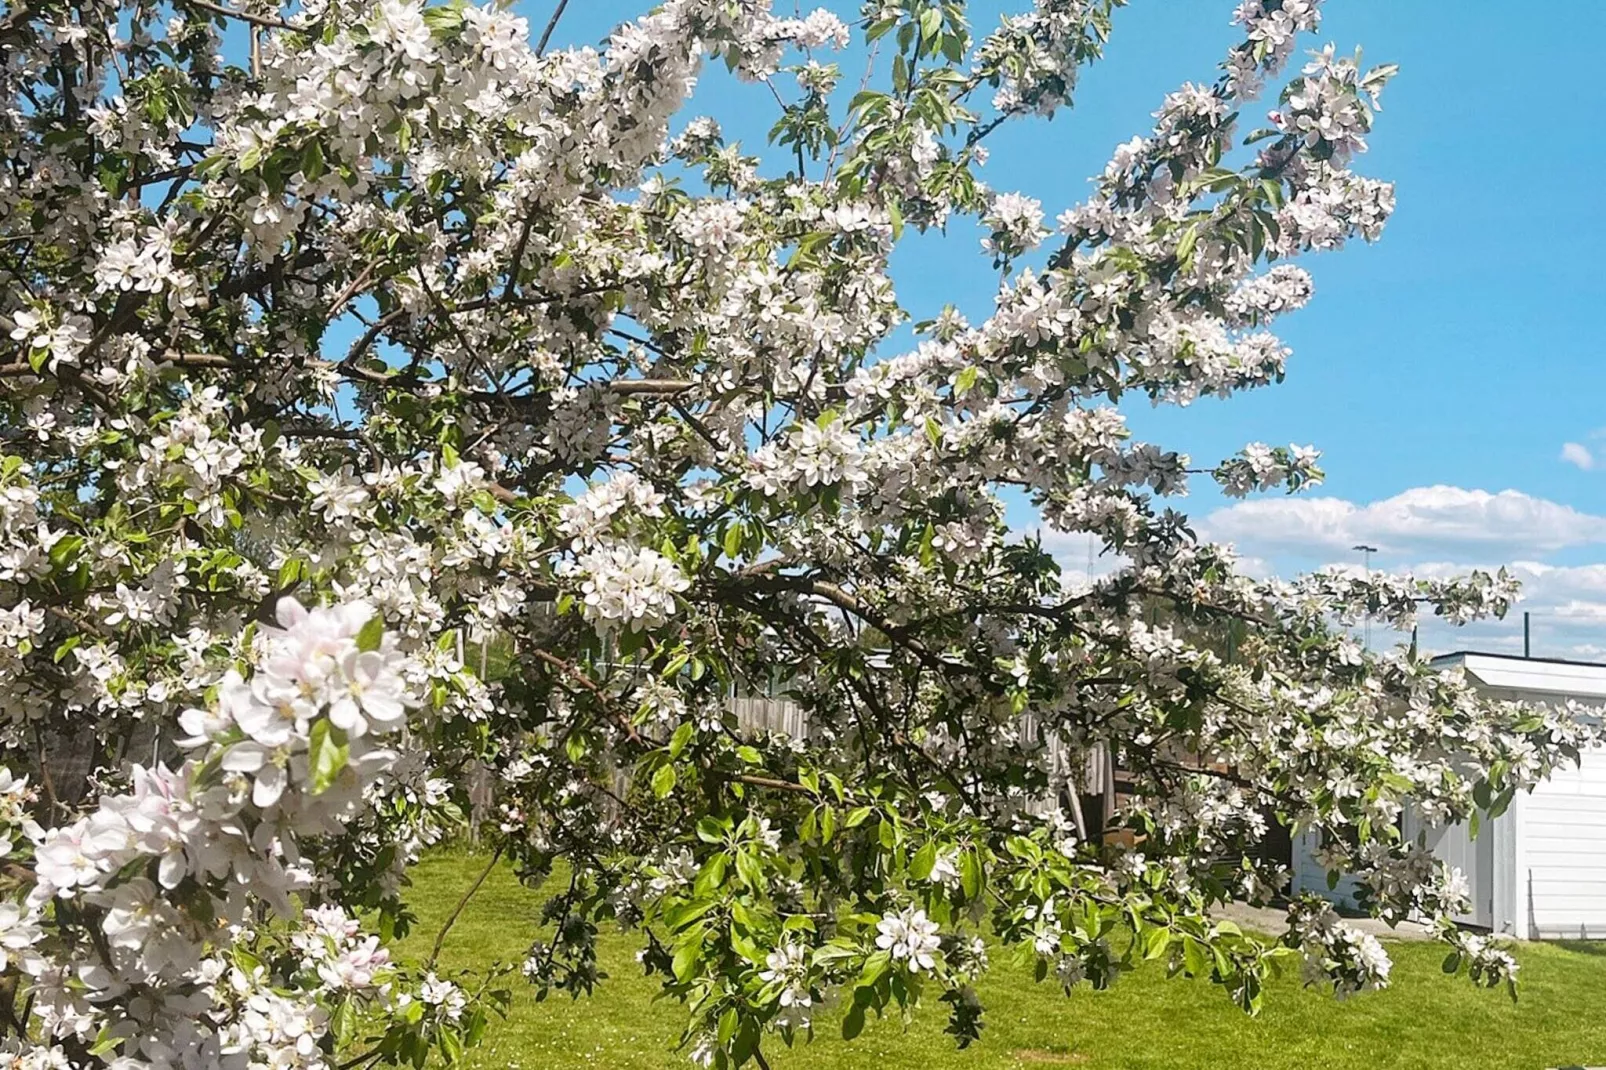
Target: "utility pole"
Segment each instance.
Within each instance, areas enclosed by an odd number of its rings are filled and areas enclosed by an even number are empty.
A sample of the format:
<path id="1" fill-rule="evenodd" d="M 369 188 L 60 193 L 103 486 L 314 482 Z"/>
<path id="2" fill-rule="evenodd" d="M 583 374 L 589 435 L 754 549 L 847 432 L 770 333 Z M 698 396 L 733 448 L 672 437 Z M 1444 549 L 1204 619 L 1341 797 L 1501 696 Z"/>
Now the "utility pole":
<path id="1" fill-rule="evenodd" d="M 1369 579 L 1371 570 L 1370 565 L 1371 555 L 1378 551 L 1377 547 L 1362 543 L 1351 548 L 1363 554 L 1363 570 Z M 1364 648 L 1369 652 L 1370 646 L 1370 612 L 1365 613 L 1364 626 Z"/>

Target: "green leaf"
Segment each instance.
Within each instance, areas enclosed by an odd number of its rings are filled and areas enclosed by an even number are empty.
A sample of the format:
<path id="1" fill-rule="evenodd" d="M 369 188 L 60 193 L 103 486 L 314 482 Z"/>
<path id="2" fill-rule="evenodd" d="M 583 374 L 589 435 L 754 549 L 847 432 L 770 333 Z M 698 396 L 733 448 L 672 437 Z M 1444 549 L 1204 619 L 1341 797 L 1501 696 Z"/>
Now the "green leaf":
<path id="1" fill-rule="evenodd" d="M 897 23 L 896 17 L 888 17 L 879 20 L 868 27 L 865 34 L 866 43 L 872 43 L 891 30 Z M 855 97 L 855 107 L 859 98 Z M 867 93 L 861 93 L 861 97 Z"/>
<path id="2" fill-rule="evenodd" d="M 878 833 L 878 841 L 885 848 L 889 850 L 895 849 L 897 845 L 897 830 L 892 821 L 883 819 L 879 824 Z"/>
<path id="3" fill-rule="evenodd" d="M 306 560 L 299 558 L 290 558 L 281 565 L 277 577 L 276 588 L 283 590 L 305 577 Z"/>
<path id="4" fill-rule="evenodd" d="M 1180 264 L 1188 264 L 1197 242 L 1199 235 L 1198 226 L 1190 226 L 1184 233 L 1177 250 L 1177 259 Z"/>
<path id="5" fill-rule="evenodd" d="M 760 1039 L 759 1026 L 756 1019 L 749 1017 L 742 1019 L 741 1026 L 731 1050 L 732 1060 L 737 1066 L 741 1066 L 751 1059 L 758 1049 Z"/>
<path id="6" fill-rule="evenodd" d="M 373 651 L 378 649 L 381 644 L 385 628 L 383 617 L 377 613 L 367 620 L 359 631 L 356 640 L 359 651 Z"/>
<path id="7" fill-rule="evenodd" d="M 345 732 L 332 724 L 326 717 L 314 723 L 310 734 L 309 755 L 312 795 L 319 795 L 333 785 L 347 765 L 349 757 L 349 747 Z"/>
<path id="8" fill-rule="evenodd" d="M 686 722 L 677 727 L 670 740 L 668 750 L 671 758 L 678 758 L 691 741 L 695 732 L 695 726 L 690 722 Z"/>
<path id="9" fill-rule="evenodd" d="M 904 220 L 899 199 L 895 196 L 887 199 L 886 206 L 889 213 L 893 237 L 895 241 L 900 238 L 904 229 Z"/>
<path id="10" fill-rule="evenodd" d="M 734 559 L 740 555 L 744 540 L 743 526 L 739 523 L 734 523 L 726 530 L 723 540 L 723 548 L 727 557 Z"/>
<path id="11" fill-rule="evenodd" d="M 693 886 L 694 894 L 701 896 L 713 895 L 723 883 L 727 869 L 727 855 L 722 852 L 711 856 L 699 872 Z"/>
<path id="12" fill-rule="evenodd" d="M 356 1023 L 353 1007 L 349 1000 L 342 1000 L 335 1008 L 330 1017 L 330 1032 L 336 1042 L 337 1046 L 343 1046 L 349 1043 L 354 1032 Z"/>
<path id="13" fill-rule="evenodd" d="M 89 1050 L 89 1054 L 96 1056 L 104 1055 L 116 1050 L 126 1038 L 113 1032 L 111 1024 L 103 1026 L 94 1044 Z"/>
<path id="14" fill-rule="evenodd" d="M 656 797 L 661 799 L 670 794 L 677 782 L 677 774 L 673 765 L 665 763 L 653 775 L 651 779 L 651 787 Z"/>
<path id="15" fill-rule="evenodd" d="M 1195 977 L 1201 977 L 1208 976 L 1210 972 L 1210 960 L 1205 947 L 1198 941 L 1191 937 L 1183 937 L 1183 956 L 1185 965 L 1189 974 Z"/>
<path id="16" fill-rule="evenodd" d="M 315 137 L 303 147 L 301 165 L 302 172 L 308 180 L 315 180 L 325 174 L 327 169 L 320 142 Z"/>
<path id="17" fill-rule="evenodd" d="M 873 987 L 889 970 L 891 965 L 890 951 L 878 950 L 867 957 L 863 966 L 860 976 L 856 982 L 856 987 L 863 988 Z"/>
<path id="18" fill-rule="evenodd" d="M 844 1040 L 852 1040 L 856 1038 L 862 1033 L 865 1023 L 864 1007 L 854 1002 L 845 1016 L 842 1025 L 842 1036 Z"/>
<path id="19" fill-rule="evenodd" d="M 936 857 L 936 846 L 934 841 L 925 844 L 915 855 L 911 862 L 909 870 L 911 878 L 918 880 L 928 880 L 933 870 Z"/>
<path id="20" fill-rule="evenodd" d="M 672 960 L 672 968 L 674 975 L 678 980 L 685 981 L 692 976 L 702 951 L 702 946 L 700 940 L 687 942 L 677 949 Z"/>
<path id="21" fill-rule="evenodd" d="M 962 853 L 960 864 L 961 887 L 967 900 L 974 901 L 978 898 L 982 890 L 983 876 L 981 860 L 978 851 L 973 848 Z"/>
<path id="22" fill-rule="evenodd" d="M 757 891 L 763 890 L 766 886 L 762 867 L 755 856 L 746 851 L 739 851 L 736 855 L 736 867 L 739 878 L 749 887 Z"/>

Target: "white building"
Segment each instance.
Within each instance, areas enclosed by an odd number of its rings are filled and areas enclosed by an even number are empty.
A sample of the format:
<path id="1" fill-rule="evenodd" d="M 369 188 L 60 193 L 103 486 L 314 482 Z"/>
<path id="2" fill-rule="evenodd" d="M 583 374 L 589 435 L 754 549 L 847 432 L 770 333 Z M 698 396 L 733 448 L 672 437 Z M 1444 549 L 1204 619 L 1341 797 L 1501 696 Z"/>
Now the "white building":
<path id="1" fill-rule="evenodd" d="M 1504 815 L 1482 823 L 1475 841 L 1463 825 L 1427 829 L 1427 842 L 1442 859 L 1466 873 L 1474 901 L 1471 912 L 1458 921 L 1525 939 L 1606 938 L 1606 749 L 1585 754 L 1580 767 L 1563 769 L 1529 793 L 1519 792 Z M 1606 708 L 1606 664 L 1462 652 L 1434 658 L 1435 668 L 1461 668 L 1471 680 L 1493 697 L 1539 703 L 1560 703 L 1569 699 Z M 1353 884 L 1345 879 L 1330 893 L 1326 873 L 1312 858 L 1311 843 L 1299 838 L 1293 848 L 1294 889 L 1314 891 L 1343 904 L 1353 893 Z M 1402 830 L 1413 839 L 1422 829 L 1408 813 Z"/>

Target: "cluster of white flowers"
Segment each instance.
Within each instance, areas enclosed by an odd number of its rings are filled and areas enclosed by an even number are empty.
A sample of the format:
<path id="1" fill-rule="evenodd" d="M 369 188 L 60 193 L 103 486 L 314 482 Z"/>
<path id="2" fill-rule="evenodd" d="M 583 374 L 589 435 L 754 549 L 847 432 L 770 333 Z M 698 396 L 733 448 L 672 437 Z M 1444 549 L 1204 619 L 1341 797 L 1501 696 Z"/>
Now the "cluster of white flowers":
<path id="1" fill-rule="evenodd" d="M 1495 987 L 1502 984 L 1514 985 L 1520 966 L 1499 936 L 1457 930 L 1446 935 L 1466 962 L 1469 974 L 1473 981 L 1486 987 Z"/>
<path id="2" fill-rule="evenodd" d="M 34 884 L 23 907 L 0 904 L 1 944 L 32 978 L 36 1013 L 47 1039 L 90 1036 L 111 1027 L 129 1054 L 294 1051 L 294 1065 L 315 1066 L 328 1012 L 309 995 L 282 996 L 241 975 L 227 985 L 215 985 L 217 926 L 249 927 L 258 901 L 292 918 L 292 894 L 309 888 L 311 876 L 298 862 L 298 840 L 338 831 L 361 803 L 363 789 L 394 757 L 370 744 L 369 736 L 395 731 L 410 704 L 402 655 L 362 603 L 308 609 L 286 598 L 279 603 L 276 627 L 263 629 L 254 647 L 257 670 L 249 680 L 230 670 L 214 707 L 186 712 L 187 744 L 205 752 L 180 769 L 134 767 L 127 794 L 105 796 L 91 814 L 68 826 L 35 831 Z M 295 941 L 306 965 L 328 989 L 369 990 L 389 957 L 374 937 L 360 938 L 357 923 L 332 907 L 306 913 L 308 927 Z M 69 903 L 76 918 L 58 952 L 37 952 L 39 914 L 55 902 L 59 924 Z M 170 993 L 163 1002 L 126 1001 L 131 984 Z M 221 1031 L 213 1033 L 195 1015 L 210 1008 Z"/>
<path id="3" fill-rule="evenodd" d="M 852 493 L 866 484 L 871 476 L 864 466 L 862 442 L 837 420 L 824 423 L 806 422 L 783 441 L 766 444 L 751 457 L 752 470 L 747 477 L 749 484 L 768 496 L 789 492 L 838 487 Z"/>
<path id="4" fill-rule="evenodd" d="M 1035 248 L 1050 232 L 1043 224 L 1044 215 L 1041 202 L 1017 193 L 1003 193 L 994 197 L 988 211 L 982 218 L 982 224 L 992 232 L 982 242 L 982 248 L 1000 262 L 1006 262 Z"/>
<path id="5" fill-rule="evenodd" d="M 959 887 L 961 879 L 959 867 L 959 853 L 957 849 L 949 849 L 937 853 L 929 877 L 931 881 L 950 889 Z"/>
<path id="6" fill-rule="evenodd" d="M 927 916 L 924 910 L 911 907 L 899 911 L 886 913 L 877 924 L 876 946 L 889 953 L 893 960 L 915 973 L 934 970 L 941 943 L 938 924 Z"/>
<path id="7" fill-rule="evenodd" d="M 1047 116 L 1070 100 L 1082 64 L 1098 55 L 1100 44 L 1108 31 L 1110 10 L 1115 5 L 1108 0 L 1034 0 L 1032 12 L 1006 17 L 1000 29 L 982 43 L 978 57 L 985 66 L 1007 55 L 1012 62 L 1000 65 L 1004 76 L 992 103 L 1001 112 L 1033 111 Z"/>
<path id="8" fill-rule="evenodd" d="M 1443 914 L 1457 888 L 1389 830 L 1407 797 L 1437 821 L 1467 816 L 1479 771 L 1518 791 L 1599 734 L 1566 713 L 1488 704 L 1405 653 L 1372 654 L 1332 627 L 1367 616 L 1406 628 L 1424 607 L 1459 622 L 1510 607 L 1507 575 L 1425 581 L 1335 573 L 1259 583 L 1169 506 L 1202 473 L 1237 495 L 1319 481 L 1315 450 L 1254 444 L 1215 467 L 1130 435 L 1120 410 L 1134 398 L 1179 405 L 1276 383 L 1290 355 L 1271 328 L 1313 292 L 1295 256 L 1378 237 L 1394 206 L 1392 186 L 1354 172 L 1391 71 L 1324 49 L 1297 75 L 1283 71 L 1320 18 L 1316 0 L 1243 0 L 1219 78 L 1165 95 L 1147 132 L 1118 146 L 1049 249 L 1042 202 L 983 184 L 984 140 L 1000 122 L 1061 109 L 1109 37 L 1115 0 L 1035 0 L 973 44 L 961 5 L 866 4 L 862 29 L 884 56 L 844 111 L 845 72 L 812 52 L 780 78 L 786 50 L 843 46 L 843 19 L 757 0 L 667 0 L 592 48 L 548 48 L 505 6 L 357 0 L 252 8 L 256 47 L 243 67 L 229 7 L 118 2 L 70 26 L 38 4 L 8 14 L 0 116 L 0 266 L 28 283 L 0 293 L 0 699 L 0 765 L 55 772 L 57 751 L 129 754 L 77 776 L 0 779 L 0 852 L 34 880 L 0 909 L 0 953 L 32 995 L 39 1045 L 15 1061 L 49 1066 L 104 1034 L 125 1066 L 333 1066 L 351 1006 L 395 1028 L 472 1029 L 474 987 L 411 974 L 330 904 L 396 917 L 407 866 L 467 810 L 534 868 L 564 858 L 591 894 L 554 901 L 561 931 L 528 968 L 537 984 L 590 987 L 599 910 L 652 927 L 697 895 L 745 896 L 757 931 L 862 891 L 799 855 L 829 843 L 897 870 L 909 836 L 937 853 L 876 930 L 877 951 L 949 987 L 958 1030 L 975 1025 L 967 887 L 978 874 L 1064 982 L 1109 976 L 1109 955 L 1066 921 L 1112 888 L 1196 921 L 1229 887 L 1204 859 L 1257 833 L 1267 797 L 1325 839 L 1333 866 L 1358 869 L 1380 915 Z M 714 976 L 752 953 L 710 928 L 690 984 L 748 987 L 741 1000 L 700 1004 L 688 1029 L 709 1059 L 734 1051 L 722 1009 L 796 1027 L 874 951 L 776 942 L 766 969 Z M 968 321 L 949 305 L 901 353 L 893 252 L 906 235 L 970 218 L 1001 279 L 989 314 Z M 1098 753 L 1134 771 L 1124 816 L 1153 830 L 1141 852 L 1115 853 L 1078 815 L 1039 829 L 1020 817 L 1029 797 L 1069 785 Z M 725 140 L 712 120 L 676 121 L 710 57 L 782 98 L 775 161 Z M 1295 920 L 1313 964 L 1351 990 L 1384 976 L 1371 950 L 1317 917 Z M 1006 519 L 1020 505 L 1104 557 L 1108 573 L 1072 579 Z M 757 731 L 731 708 L 727 684 L 786 677 L 792 736 Z M 1235 769 L 1246 785 L 1202 787 L 1165 742 L 1186 736 L 1208 767 Z M 1237 120 L 1274 83 L 1283 87 L 1241 168 Z M 1052 908 L 1015 877 L 1030 863 L 1060 870 Z M 1246 855 L 1231 888 L 1272 888 L 1281 874 Z M 1465 946 L 1478 977 L 1510 976 L 1498 949 Z M 1252 621 L 1235 660 L 1214 652 Z"/>
<path id="9" fill-rule="evenodd" d="M 657 519 L 664 516 L 665 496 L 631 471 L 613 474 L 606 482 L 595 485 L 560 510 L 560 531 L 574 541 L 576 548 L 583 549 L 609 542 L 616 533 L 615 524 L 641 517 Z"/>
<path id="10" fill-rule="evenodd" d="M 1244 448 L 1238 456 L 1220 464 L 1213 474 L 1225 494 L 1232 497 L 1243 497 L 1253 491 L 1272 489 L 1285 485 L 1294 490 L 1322 482 L 1322 471 L 1317 465 L 1321 453 L 1312 446 L 1271 447 L 1263 443 L 1252 443 Z"/>
<path id="11" fill-rule="evenodd" d="M 1244 28 L 1246 43 L 1231 53 L 1225 65 L 1232 88 L 1240 95 L 1249 96 L 1259 92 L 1263 75 L 1277 70 L 1294 51 L 1299 35 L 1319 29 L 1321 19 L 1320 0 L 1242 0 L 1234 15 L 1234 22 Z"/>
<path id="12" fill-rule="evenodd" d="M 1287 312 L 1303 308 L 1313 293 L 1313 284 L 1308 272 L 1296 265 L 1278 264 L 1264 275 L 1244 282 L 1227 298 L 1227 308 L 1235 325 L 1253 325 L 1269 321 Z"/>
<path id="13" fill-rule="evenodd" d="M 72 365 L 77 363 L 79 355 L 90 340 L 92 324 L 89 318 L 77 312 L 67 312 L 54 324 L 47 322 L 45 314 L 24 308 L 12 313 L 13 326 L 9 336 L 15 341 L 25 343 L 27 357 L 31 360 L 42 356 L 49 371 L 57 372 L 62 364 Z"/>
<path id="14" fill-rule="evenodd" d="M 624 545 L 609 545 L 590 552 L 579 558 L 576 566 L 586 577 L 581 586 L 585 616 L 600 630 L 607 631 L 623 627 L 633 631 L 651 630 L 664 624 L 676 611 L 676 595 L 690 589 L 690 582 L 668 558 L 654 550 Z"/>
<path id="15" fill-rule="evenodd" d="M 1387 987 L 1393 963 L 1377 938 L 1345 923 L 1329 904 L 1300 903 L 1291 908 L 1289 941 L 1303 954 L 1307 983 L 1330 983 L 1340 998 L 1354 993 Z"/>
<path id="16" fill-rule="evenodd" d="M 775 997 L 780 1009 L 778 1023 L 785 1028 L 806 1030 L 810 1024 L 810 1013 L 814 1002 L 810 979 L 810 949 L 807 945 L 795 941 L 782 944 L 766 956 L 765 969 L 758 974 L 761 980 L 776 987 L 779 994 Z"/>
<path id="17" fill-rule="evenodd" d="M 333 904 L 305 911 L 306 928 L 292 936 L 292 942 L 301 955 L 301 968 L 315 972 L 328 989 L 361 992 L 373 989 L 390 963 L 389 951 L 380 946 L 378 936 L 363 934 L 359 922 Z"/>

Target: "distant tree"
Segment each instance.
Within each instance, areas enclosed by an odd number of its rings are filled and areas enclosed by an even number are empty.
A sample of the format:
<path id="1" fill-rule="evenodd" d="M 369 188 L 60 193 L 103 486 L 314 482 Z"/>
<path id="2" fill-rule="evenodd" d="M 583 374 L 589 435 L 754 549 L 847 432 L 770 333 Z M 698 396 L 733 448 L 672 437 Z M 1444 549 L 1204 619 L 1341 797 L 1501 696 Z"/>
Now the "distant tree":
<path id="1" fill-rule="evenodd" d="M 1284 85 L 1282 66 L 1319 19 L 1315 0 L 1245 0 L 1218 80 L 1177 90 L 1052 230 L 1038 201 L 982 184 L 986 140 L 1004 121 L 1054 115 L 1105 44 L 1115 0 L 1047 0 L 974 39 L 959 0 L 871 1 L 851 28 L 829 12 L 781 18 L 765 0 L 670 0 L 593 49 L 551 50 L 506 9 L 407 0 L 267 2 L 14 0 L 1 17 L 0 320 L 0 683 L 6 699 L 0 1013 L 13 1066 L 350 1068 L 456 1058 L 505 1000 L 497 977 L 444 979 L 385 950 L 405 926 L 408 864 L 480 806 L 483 837 L 530 882 L 561 874 L 522 968 L 540 993 L 593 987 L 597 928 L 618 920 L 645 933 L 644 963 L 687 1008 L 686 1047 L 717 1067 L 764 1061 L 761 1044 L 938 997 L 961 1046 L 978 1036 L 985 932 L 1035 958 L 1040 978 L 1102 986 L 1145 958 L 1218 983 L 1249 1011 L 1283 957 L 1343 993 L 1385 984 L 1387 955 L 1316 901 L 1295 901 L 1280 941 L 1243 934 L 1211 911 L 1235 896 L 1264 903 L 1287 877 L 1251 851 L 1264 812 L 1318 838 L 1380 916 L 1433 918 L 1459 966 L 1487 985 L 1511 978 L 1510 956 L 1447 922 L 1464 890 L 1394 820 L 1409 799 L 1433 820 L 1496 810 L 1587 741 L 1566 714 L 1488 703 L 1403 650 L 1368 655 L 1345 631 L 1363 613 L 1404 626 L 1422 605 L 1457 622 L 1507 608 L 1505 576 L 1430 582 L 1323 574 L 1291 582 L 1250 580 L 1163 503 L 1202 475 L 1237 495 L 1319 479 L 1313 450 L 1252 445 L 1212 468 L 1128 436 L 1118 401 L 1183 404 L 1279 381 L 1288 351 L 1265 327 L 1311 294 L 1295 256 L 1379 234 L 1393 187 L 1350 171 L 1389 73 L 1324 49 Z M 902 353 L 890 253 L 913 230 L 967 231 L 977 219 L 999 281 L 995 312 L 976 325 L 946 310 Z M 707 55 L 778 99 L 772 156 L 751 156 L 704 117 L 673 124 Z M 1132 786 L 1108 841 L 1026 805 L 1067 788 L 1099 751 L 1112 751 Z M 1092 536 L 1117 564 L 1092 584 L 1068 584 L 1040 542 L 1005 525 L 1002 493 L 1026 497 L 1052 530 Z M 789 679 L 811 723 L 808 738 L 748 737 L 727 710 L 734 680 Z M 87 805 L 75 808 L 37 756 L 61 733 L 88 729 L 104 744 Z M 1266 129 L 1239 138 L 1239 115 L 1273 78 L 1282 89 Z M 842 48 L 867 73 L 858 93 L 821 57 Z"/>

